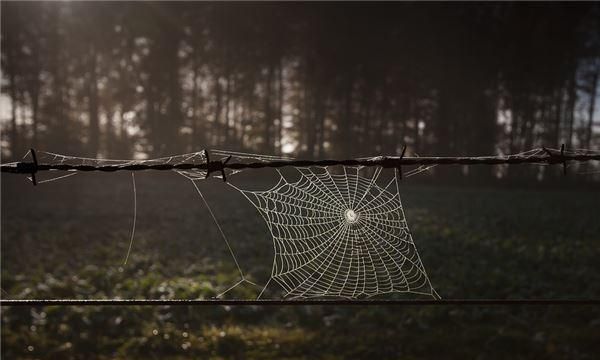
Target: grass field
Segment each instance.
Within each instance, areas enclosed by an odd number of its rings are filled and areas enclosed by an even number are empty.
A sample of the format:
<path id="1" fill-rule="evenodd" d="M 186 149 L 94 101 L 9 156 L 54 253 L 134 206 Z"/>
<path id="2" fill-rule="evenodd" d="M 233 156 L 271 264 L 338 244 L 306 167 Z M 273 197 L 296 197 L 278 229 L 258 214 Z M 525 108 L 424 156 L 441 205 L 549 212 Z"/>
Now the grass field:
<path id="1" fill-rule="evenodd" d="M 59 307 L 2 309 L 2 356 L 7 359 L 59 358 L 64 359 L 181 359 L 185 358 L 244 359 L 338 359 L 511 358 L 594 359 L 600 351 L 600 309 L 596 306 L 484 306 L 396 307 L 374 306 L 350 307 L 160 307 Z M 138 210 L 135 243 L 127 266 L 123 262 L 129 243 L 133 210 L 131 174 L 80 175 L 34 188 L 20 177 L 2 177 L 2 298 L 204 298 L 213 296 L 239 280 L 234 264 L 216 228 L 190 182 L 172 174 L 142 174 L 136 175 Z M 568 186 L 552 190 L 533 190 L 421 186 L 413 179 L 402 182 L 401 193 L 407 219 L 420 255 L 436 290 L 445 298 L 600 298 L 600 193 Z M 270 274 L 272 247 L 266 226 L 251 205 L 241 195 L 216 180 L 201 184 L 248 278 L 264 285 Z M 227 294 L 232 298 L 253 298 L 261 289 L 246 284 Z M 278 295 L 275 289 L 266 296 Z"/>

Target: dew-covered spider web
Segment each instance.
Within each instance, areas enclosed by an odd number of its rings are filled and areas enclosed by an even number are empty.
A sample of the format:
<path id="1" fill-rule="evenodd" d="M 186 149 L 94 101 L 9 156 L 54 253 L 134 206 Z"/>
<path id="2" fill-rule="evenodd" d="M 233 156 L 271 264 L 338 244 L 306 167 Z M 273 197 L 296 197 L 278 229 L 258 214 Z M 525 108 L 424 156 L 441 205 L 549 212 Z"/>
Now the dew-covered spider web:
<path id="1" fill-rule="evenodd" d="M 378 167 L 334 166 L 290 167 L 286 170 L 269 170 L 276 177 L 271 184 L 276 184 L 265 190 L 252 190 L 235 176 L 245 170 L 220 169 L 207 175 L 207 170 L 199 169 L 184 170 L 176 169 L 172 171 L 190 181 L 208 212 L 239 274 L 239 280 L 227 286 L 216 297 L 222 297 L 241 284 L 247 283 L 256 287 L 259 298 L 265 298 L 266 290 L 276 284 L 282 289 L 284 298 L 293 299 L 334 297 L 347 299 L 366 298 L 387 294 L 439 297 L 432 285 L 409 228 L 400 197 L 399 180 L 428 171 L 436 165 L 415 167 L 401 174 L 398 169 L 384 170 Z M 200 183 L 211 178 L 222 178 L 227 176 L 227 185 L 241 193 L 255 208 L 266 224 L 273 247 L 271 270 L 265 283 L 261 285 L 245 272 L 227 235 L 227 228 L 222 226 L 201 190 Z M 68 156 L 46 152 L 36 152 L 38 164 L 102 166 L 201 164 L 217 161 L 232 163 L 265 162 L 292 158 L 214 150 L 209 153 L 203 151 L 154 159 L 126 160 L 96 159 Z M 37 173 L 37 183 L 42 184 L 68 178 L 83 173 L 75 170 L 65 171 L 56 170 Z M 134 209 L 128 249 L 124 259 L 125 265 L 134 247 L 137 207 L 136 179 L 132 170 L 132 188 Z M 523 157 L 543 155 L 547 149 L 536 149 L 514 155 Z M 597 174 L 594 167 L 568 164 L 587 171 L 578 174 Z M 505 164 L 496 167 L 499 176 L 508 169 Z M 589 153 L 589 150 L 570 150 L 567 154 Z M 544 174 L 544 166 L 540 166 L 539 173 Z M 536 165 L 549 165 L 543 162 Z"/>
<path id="2" fill-rule="evenodd" d="M 293 298 L 336 297 L 352 299 L 396 292 L 421 294 L 439 298 L 432 286 L 412 238 L 401 203 L 396 173 L 382 186 L 377 183 L 382 170 L 377 167 L 371 177 L 361 176 L 362 167 L 342 167 L 334 170 L 326 167 L 296 168 L 300 176 L 298 180 L 290 181 L 279 171 L 280 181 L 271 189 L 264 191 L 251 191 L 239 189 L 257 208 L 266 222 L 273 238 L 274 254 L 271 278 L 285 290 L 285 297 Z"/>

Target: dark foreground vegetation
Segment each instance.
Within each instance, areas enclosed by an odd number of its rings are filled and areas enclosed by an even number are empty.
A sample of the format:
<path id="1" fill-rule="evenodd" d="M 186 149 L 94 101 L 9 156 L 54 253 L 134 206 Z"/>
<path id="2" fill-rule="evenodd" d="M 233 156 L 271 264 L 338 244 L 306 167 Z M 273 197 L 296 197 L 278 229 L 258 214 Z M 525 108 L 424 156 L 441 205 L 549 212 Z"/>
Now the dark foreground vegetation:
<path id="1" fill-rule="evenodd" d="M 103 307 L 2 308 L 2 357 L 8 359 L 126 359 L 243 358 L 302 359 L 381 358 L 389 359 L 470 358 L 502 359 L 507 358 L 594 359 L 600 351 L 600 309 L 596 306 L 554 306 L 390 307 L 376 306 L 346 307 Z M 2 177 L 2 298 L 210 298 L 239 279 L 220 236 L 190 183 L 176 174 L 138 174 L 138 221 L 133 252 L 127 265 L 123 265 L 133 216 L 130 174 L 79 175 L 62 181 L 33 187 L 21 177 Z M 443 298 L 600 298 L 600 224 L 598 220 L 599 193 L 572 187 L 552 190 L 475 189 L 417 185 L 418 181 L 409 179 L 402 182 L 403 201 L 414 238 L 434 286 Z M 265 283 L 270 270 L 272 248 L 266 227 L 254 209 L 236 192 L 216 180 L 200 184 L 227 234 L 246 274 L 259 283 Z M 232 298 L 252 298 L 261 289 L 243 285 L 227 295 Z"/>

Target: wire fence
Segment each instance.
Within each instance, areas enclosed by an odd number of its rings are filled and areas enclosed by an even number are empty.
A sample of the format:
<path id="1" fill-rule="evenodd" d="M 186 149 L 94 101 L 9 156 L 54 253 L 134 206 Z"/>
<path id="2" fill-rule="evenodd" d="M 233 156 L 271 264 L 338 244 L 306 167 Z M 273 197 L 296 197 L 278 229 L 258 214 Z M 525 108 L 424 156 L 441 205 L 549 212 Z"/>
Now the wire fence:
<path id="1" fill-rule="evenodd" d="M 91 172 L 96 171 L 104 172 L 153 170 L 157 171 L 180 170 L 204 170 L 210 173 L 226 169 L 237 170 L 248 169 L 294 167 L 327 166 L 332 166 L 336 165 L 393 168 L 399 168 L 403 166 L 418 165 L 499 165 L 506 164 L 510 165 L 521 164 L 562 164 L 565 169 L 568 162 L 600 161 L 600 153 L 589 153 L 585 151 L 581 153 L 566 153 L 563 145 L 560 150 L 544 149 L 543 155 L 530 155 L 484 156 L 423 157 L 393 156 L 383 156 L 368 158 L 337 160 L 333 159 L 315 160 L 276 160 L 241 163 L 228 163 L 228 159 L 224 161 L 206 161 L 199 163 L 155 164 L 135 163 L 100 165 L 76 164 L 46 164 L 37 162 L 35 150 L 31 149 L 32 162 L 20 162 L 0 165 L 1 173 L 32 174 L 48 170 Z M 205 158 L 209 159 L 207 150 Z"/>

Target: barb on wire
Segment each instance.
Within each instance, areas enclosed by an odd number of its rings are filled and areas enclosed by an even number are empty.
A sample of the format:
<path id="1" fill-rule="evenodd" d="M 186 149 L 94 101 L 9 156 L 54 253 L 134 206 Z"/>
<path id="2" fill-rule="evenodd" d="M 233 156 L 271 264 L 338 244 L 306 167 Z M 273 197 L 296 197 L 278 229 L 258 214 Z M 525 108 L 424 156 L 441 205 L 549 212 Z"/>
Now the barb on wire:
<path id="1" fill-rule="evenodd" d="M 207 170 L 207 175 L 215 171 L 219 171 L 223 174 L 225 169 L 238 170 L 244 169 L 279 168 L 290 166 L 299 167 L 344 165 L 344 166 L 363 166 L 368 167 L 379 166 L 385 168 L 398 168 L 402 166 L 419 165 L 462 165 L 539 164 L 563 164 L 563 171 L 566 171 L 567 162 L 573 162 L 600 161 L 600 153 L 588 153 L 566 154 L 563 145 L 560 152 L 544 149 L 545 154 L 537 155 L 482 156 L 472 157 L 463 156 L 453 157 L 424 157 L 388 156 L 372 158 L 337 160 L 330 159 L 326 160 L 282 160 L 260 161 L 245 163 L 228 163 L 228 159 L 224 161 L 210 161 L 207 151 L 206 162 L 200 163 L 157 164 L 129 163 L 121 165 L 49 164 L 38 164 L 37 161 L 2 164 L 0 168 L 2 173 L 33 174 L 37 172 L 53 170 L 90 172 L 90 171 L 113 172 L 117 171 L 172 170 Z"/>
<path id="2" fill-rule="evenodd" d="M 567 160 L 569 160 L 565 155 L 565 145 L 564 142 L 561 146 L 560 150 L 560 154 L 558 154 L 554 153 L 545 147 L 542 147 L 542 149 L 548 156 L 549 157 L 548 162 L 550 164 L 562 164 L 563 168 L 563 174 L 567 176 Z"/>
<path id="3" fill-rule="evenodd" d="M 401 153 L 399 160 L 400 163 L 404 157 L 407 147 L 405 144 L 404 146 Z M 403 173 L 402 174 L 402 169 L 401 165 L 397 167 L 398 171 L 399 179 L 402 179 Z"/>
<path id="4" fill-rule="evenodd" d="M 233 155 L 229 155 L 224 161 L 210 161 L 210 155 L 208 150 L 204 150 L 204 152 L 206 159 L 206 174 L 205 178 L 207 179 L 209 178 L 211 173 L 215 171 L 220 171 L 223 181 L 226 182 L 225 165 L 231 160 L 232 156 Z"/>
<path id="5" fill-rule="evenodd" d="M 31 148 L 30 151 L 32 162 L 22 162 L 16 163 L 15 167 L 16 173 L 29 174 L 31 175 L 31 180 L 34 186 L 37 186 L 36 174 L 39 169 L 36 152 L 35 149 Z M 2 172 L 5 172 L 4 167 L 6 165 L 2 165 Z M 13 171 L 8 171 L 11 172 Z"/>

